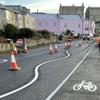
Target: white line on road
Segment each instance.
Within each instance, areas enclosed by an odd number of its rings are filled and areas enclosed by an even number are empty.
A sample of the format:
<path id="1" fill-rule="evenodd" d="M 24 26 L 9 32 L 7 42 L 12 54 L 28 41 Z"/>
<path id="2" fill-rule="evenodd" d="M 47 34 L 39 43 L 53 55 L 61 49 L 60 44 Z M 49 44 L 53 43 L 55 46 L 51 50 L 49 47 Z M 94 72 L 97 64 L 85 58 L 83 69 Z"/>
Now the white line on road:
<path id="1" fill-rule="evenodd" d="M 44 100 L 51 100 L 52 98 L 59 90 L 65 83 L 71 76 L 80 65 L 86 58 L 91 51 L 95 45 L 88 51 L 88 52 L 84 57 L 77 65 L 72 71 L 61 83 L 49 96 Z"/>
<path id="2" fill-rule="evenodd" d="M 11 95 L 20 91 L 30 86 L 31 85 L 38 79 L 39 75 L 38 70 L 42 65 L 52 62 L 65 59 L 66 58 L 70 56 L 70 55 L 66 50 L 66 52 L 68 55 L 64 57 L 52 60 L 44 62 L 38 65 L 35 69 L 35 77 L 28 83 L 24 85 L 23 86 L 9 92 L 1 95 L 0 94 L 0 98 L 3 98 L 7 96 Z"/>
<path id="3" fill-rule="evenodd" d="M 85 49 L 84 53 L 88 51 L 91 47 L 95 45 L 95 43 L 94 43 L 91 45 L 86 49 Z"/>
<path id="4" fill-rule="evenodd" d="M 9 61 L 6 59 L 0 59 L 0 63 L 3 63 Z"/>

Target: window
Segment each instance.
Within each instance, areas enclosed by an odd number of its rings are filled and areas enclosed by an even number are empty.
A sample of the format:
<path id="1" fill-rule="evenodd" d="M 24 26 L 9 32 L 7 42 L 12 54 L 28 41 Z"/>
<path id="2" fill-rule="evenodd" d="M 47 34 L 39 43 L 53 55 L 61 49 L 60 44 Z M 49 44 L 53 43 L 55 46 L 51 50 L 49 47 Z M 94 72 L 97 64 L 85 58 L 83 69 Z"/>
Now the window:
<path id="1" fill-rule="evenodd" d="M 54 22 L 54 26 L 56 26 L 56 22 Z"/>
<path id="2" fill-rule="evenodd" d="M 46 22 L 45 25 L 48 26 L 48 22 Z"/>
<path id="3" fill-rule="evenodd" d="M 64 27 L 67 28 L 67 25 L 65 23 Z"/>
<path id="4" fill-rule="evenodd" d="M 43 23 L 39 22 L 39 26 L 43 25 L 41 24 Z"/>
<path id="5" fill-rule="evenodd" d="M 80 26 L 82 25 L 78 24 L 78 28 L 80 28 Z"/>

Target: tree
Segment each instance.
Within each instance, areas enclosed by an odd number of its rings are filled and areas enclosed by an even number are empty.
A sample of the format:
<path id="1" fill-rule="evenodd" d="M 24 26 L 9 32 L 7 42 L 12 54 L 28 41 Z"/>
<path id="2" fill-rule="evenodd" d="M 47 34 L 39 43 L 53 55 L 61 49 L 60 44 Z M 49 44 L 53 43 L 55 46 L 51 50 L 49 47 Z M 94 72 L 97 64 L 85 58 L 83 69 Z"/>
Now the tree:
<path id="1" fill-rule="evenodd" d="M 43 38 L 48 39 L 50 38 L 50 32 L 46 30 L 39 30 L 38 32 L 42 34 Z"/>
<path id="2" fill-rule="evenodd" d="M 1 29 L 0 32 L 0 37 L 3 37 L 4 33 Z"/>
<path id="3" fill-rule="evenodd" d="M 35 35 L 35 31 L 34 31 L 29 28 L 22 28 L 18 30 L 18 37 L 21 38 L 31 38 Z"/>
<path id="4" fill-rule="evenodd" d="M 14 39 L 16 35 L 18 30 L 15 26 L 11 24 L 7 24 L 6 26 L 5 24 L 4 31 L 4 37 L 12 39 Z"/>

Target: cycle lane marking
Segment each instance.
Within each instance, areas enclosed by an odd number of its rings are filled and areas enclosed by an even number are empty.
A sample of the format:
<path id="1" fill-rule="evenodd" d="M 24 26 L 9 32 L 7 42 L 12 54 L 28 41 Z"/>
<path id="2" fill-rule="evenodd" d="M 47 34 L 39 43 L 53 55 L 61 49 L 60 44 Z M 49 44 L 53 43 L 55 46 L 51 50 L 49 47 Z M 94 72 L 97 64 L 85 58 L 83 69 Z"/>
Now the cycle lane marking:
<path id="1" fill-rule="evenodd" d="M 67 52 L 69 51 L 66 51 L 67 56 L 56 59 L 50 60 L 42 63 L 36 66 L 35 71 L 35 76 L 31 81 L 24 85 L 16 89 L 1 95 L 0 94 L 0 99 L 8 96 L 18 92 L 30 86 L 31 85 L 38 79 L 39 75 L 38 71 L 40 67 L 51 62 L 62 60 L 69 57 L 71 55 Z"/>
<path id="2" fill-rule="evenodd" d="M 86 58 L 91 51 L 95 45 L 94 43 L 93 47 L 90 48 L 90 49 L 80 62 L 79 62 L 69 75 L 63 80 L 53 92 L 44 100 L 51 100 L 52 98 L 60 89 L 65 83 L 72 75 L 81 64 Z"/>
<path id="3" fill-rule="evenodd" d="M 82 87 L 86 90 L 90 91 L 88 92 L 93 92 L 97 90 L 97 86 L 92 83 L 94 82 L 84 80 L 79 84 L 75 84 L 73 87 L 74 92 L 75 91 L 79 91 Z"/>

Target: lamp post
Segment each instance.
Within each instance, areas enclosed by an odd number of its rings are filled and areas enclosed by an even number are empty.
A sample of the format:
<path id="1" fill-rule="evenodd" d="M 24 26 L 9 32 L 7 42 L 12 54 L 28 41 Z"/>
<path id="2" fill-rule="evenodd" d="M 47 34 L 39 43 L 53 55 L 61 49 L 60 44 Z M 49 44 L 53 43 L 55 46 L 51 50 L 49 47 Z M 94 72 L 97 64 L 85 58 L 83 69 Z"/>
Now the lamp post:
<path id="1" fill-rule="evenodd" d="M 90 34 L 90 27 L 89 18 L 88 21 L 88 34 Z"/>
<path id="2" fill-rule="evenodd" d="M 84 33 L 84 19 L 82 17 L 82 36 Z"/>

